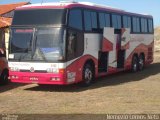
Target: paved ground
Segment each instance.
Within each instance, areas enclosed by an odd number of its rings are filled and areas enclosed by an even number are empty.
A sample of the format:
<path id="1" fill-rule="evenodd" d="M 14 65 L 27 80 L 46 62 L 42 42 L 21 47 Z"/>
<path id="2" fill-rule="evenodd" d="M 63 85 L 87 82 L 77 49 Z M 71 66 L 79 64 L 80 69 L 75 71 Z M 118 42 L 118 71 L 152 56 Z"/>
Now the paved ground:
<path id="1" fill-rule="evenodd" d="M 155 60 L 153 64 L 148 66 L 144 71 L 136 73 L 124 72 L 102 78 L 97 82 L 90 87 L 86 88 L 82 88 L 75 85 L 62 87 L 63 86 L 56 86 L 40 87 L 34 84 L 29 85 L 19 84 L 12 83 L 12 84 L 5 86 L 0 86 L 0 113 L 33 114 L 60 114 L 75 113 L 80 114 L 82 113 L 87 114 L 91 114 L 116 113 L 114 114 L 123 113 L 160 113 L 160 53 L 156 52 L 155 55 Z"/>

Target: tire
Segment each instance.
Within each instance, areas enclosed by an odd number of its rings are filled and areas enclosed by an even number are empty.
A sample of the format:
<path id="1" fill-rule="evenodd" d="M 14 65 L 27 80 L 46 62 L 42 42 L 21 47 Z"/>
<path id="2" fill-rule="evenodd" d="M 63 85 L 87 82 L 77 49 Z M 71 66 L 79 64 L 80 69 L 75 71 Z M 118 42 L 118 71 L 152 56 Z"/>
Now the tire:
<path id="1" fill-rule="evenodd" d="M 9 74 L 9 73 L 8 69 L 4 69 L 0 77 L 0 85 L 6 85 L 10 82 L 8 78 Z"/>
<path id="2" fill-rule="evenodd" d="M 138 65 L 138 70 L 141 71 L 144 69 L 144 60 L 145 62 L 143 55 L 141 55 L 139 56 Z"/>
<path id="3" fill-rule="evenodd" d="M 87 87 L 91 85 L 94 79 L 94 70 L 93 66 L 89 65 L 91 64 L 86 64 L 83 69 L 83 75 L 82 76 L 83 80 L 81 84 L 82 86 Z"/>
<path id="4" fill-rule="evenodd" d="M 131 71 L 133 72 L 137 72 L 138 70 L 138 58 L 135 56 L 133 56 L 132 61 Z"/>

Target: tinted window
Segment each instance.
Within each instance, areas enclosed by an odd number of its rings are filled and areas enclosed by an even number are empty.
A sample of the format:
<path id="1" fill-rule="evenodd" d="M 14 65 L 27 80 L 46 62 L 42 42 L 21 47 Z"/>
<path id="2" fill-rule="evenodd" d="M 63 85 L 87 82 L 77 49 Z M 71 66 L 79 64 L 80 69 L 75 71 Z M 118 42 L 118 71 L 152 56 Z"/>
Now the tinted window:
<path id="1" fill-rule="evenodd" d="M 147 19 L 141 18 L 141 32 L 146 33 L 148 32 Z"/>
<path id="2" fill-rule="evenodd" d="M 75 28 L 82 30 L 82 15 L 81 10 L 71 10 L 69 13 L 69 26 Z"/>
<path id="3" fill-rule="evenodd" d="M 105 14 L 105 24 L 106 22 L 105 26 L 107 27 L 110 27 L 110 15 L 109 14 Z"/>
<path id="4" fill-rule="evenodd" d="M 132 22 L 133 20 L 133 30 L 131 31 L 136 32 L 140 32 L 140 22 L 139 18 L 135 17 L 134 16 Z"/>
<path id="5" fill-rule="evenodd" d="M 105 27 L 110 27 L 110 15 L 108 14 L 103 13 L 99 13 L 99 24 L 101 29 L 103 29 Z"/>
<path id="6" fill-rule="evenodd" d="M 40 28 L 42 27 L 36 29 L 36 34 L 34 34 L 34 30 L 31 28 L 24 28 L 26 29 L 19 28 L 15 29 L 11 29 L 11 35 L 9 52 L 10 54 L 14 54 L 14 58 L 10 58 L 13 59 L 19 59 L 19 61 L 30 60 L 37 61 L 56 61 L 63 57 L 65 52 L 63 44 L 63 38 L 64 30 L 59 28 L 52 28 L 47 26 L 47 27 Z M 35 36 L 35 37 L 32 36 L 36 35 Z M 34 49 L 33 47 L 34 45 Z"/>
<path id="7" fill-rule="evenodd" d="M 144 23 L 145 29 L 144 27 L 144 32 L 148 32 L 148 28 L 147 19 L 144 19 Z"/>
<path id="8" fill-rule="evenodd" d="M 123 27 L 126 28 L 131 28 L 131 17 L 127 16 L 123 16 Z"/>
<path id="9" fill-rule="evenodd" d="M 63 9 L 37 9 L 35 10 L 25 10 L 15 11 L 15 12 L 12 24 L 15 25 L 36 25 L 51 24 L 65 24 L 65 10 Z"/>
<path id="10" fill-rule="evenodd" d="M 148 28 L 150 33 L 153 33 L 153 20 L 149 19 L 148 20 Z"/>
<path id="11" fill-rule="evenodd" d="M 84 20 L 85 24 L 84 22 L 85 26 L 85 30 L 88 31 L 95 31 L 93 30 L 97 29 L 97 16 L 96 12 L 86 11 L 84 11 Z"/>
<path id="12" fill-rule="evenodd" d="M 140 21 L 138 17 L 137 20 L 137 32 L 140 32 Z"/>
<path id="13" fill-rule="evenodd" d="M 11 47 L 11 53 L 17 53 L 15 52 L 20 53 L 24 52 L 22 53 L 27 53 L 28 51 L 31 47 L 33 32 L 32 34 L 32 29 L 28 32 L 19 32 L 20 30 L 13 29 L 12 32 Z M 21 31 L 26 31 L 25 29 L 21 29 Z M 23 42 L 22 40 L 23 38 Z"/>
<path id="14" fill-rule="evenodd" d="M 99 23 L 101 29 L 102 27 L 102 30 L 105 26 L 105 18 L 104 13 L 99 13 Z"/>
<path id="15" fill-rule="evenodd" d="M 121 29 L 121 16 L 119 15 L 112 15 L 112 26 L 116 29 Z"/>
<path id="16" fill-rule="evenodd" d="M 91 12 L 91 18 L 92 24 L 92 28 L 97 29 L 97 16 L 96 12 Z"/>
<path id="17" fill-rule="evenodd" d="M 67 60 L 71 60 L 78 57 L 82 55 L 84 50 L 84 44 L 83 33 L 78 32 L 78 33 L 74 31 L 69 30 L 68 32 L 66 44 L 68 45 L 66 45 L 67 49 L 66 51 L 67 55 Z"/>
<path id="18" fill-rule="evenodd" d="M 91 16 L 89 11 L 84 11 L 84 18 L 85 30 L 90 31 L 92 30 L 91 21 Z"/>
<path id="19" fill-rule="evenodd" d="M 133 21 L 133 32 L 136 32 L 137 31 L 136 18 L 134 17 L 132 21 Z"/>

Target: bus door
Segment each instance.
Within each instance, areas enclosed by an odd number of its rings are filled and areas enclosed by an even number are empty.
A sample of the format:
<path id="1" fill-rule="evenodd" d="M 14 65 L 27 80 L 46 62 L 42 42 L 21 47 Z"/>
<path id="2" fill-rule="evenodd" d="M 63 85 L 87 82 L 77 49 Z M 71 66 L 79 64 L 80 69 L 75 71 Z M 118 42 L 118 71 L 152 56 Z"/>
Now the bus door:
<path id="1" fill-rule="evenodd" d="M 117 59 L 118 57 L 117 64 L 117 68 L 124 68 L 124 66 L 126 55 L 126 50 L 129 49 L 130 34 L 130 29 L 126 28 L 122 28 L 121 31 L 121 33 L 119 37 L 120 41 L 120 46 L 118 50 L 118 54 Z"/>
<path id="2" fill-rule="evenodd" d="M 121 29 L 115 29 L 114 31 L 116 43 L 116 54 L 117 66 L 115 67 L 120 68 L 124 68 L 124 59 L 125 55 L 123 54 L 125 54 L 124 50 L 121 50 L 121 41 L 122 43 L 121 34 Z"/>
<path id="3" fill-rule="evenodd" d="M 83 54 L 84 48 L 84 36 L 83 32 L 82 32 L 78 30 L 73 29 L 69 29 L 67 30 L 66 51 L 67 67 L 67 82 L 70 83 L 74 82 L 79 81 L 82 79 L 81 76 L 81 70 L 82 68 L 81 69 L 82 64 L 79 60 L 75 60 Z"/>
<path id="4" fill-rule="evenodd" d="M 98 67 L 99 65 L 98 69 L 99 67 L 99 72 L 107 72 L 108 68 L 108 66 L 110 66 L 114 67 L 113 62 L 115 62 L 115 52 L 114 54 L 115 50 L 114 52 L 115 48 L 114 50 L 115 45 L 114 34 L 114 28 L 106 27 L 105 27 L 103 31 L 103 38 L 101 44 L 101 48 L 99 52 L 99 63 Z"/>
<path id="5" fill-rule="evenodd" d="M 126 54 L 126 50 L 129 49 L 129 45 L 130 35 L 130 29 L 127 29 L 123 28 L 121 29 L 115 30 L 115 34 L 117 35 L 116 40 L 117 38 L 117 47 L 116 45 L 117 53 L 117 68 L 124 68 L 125 58 Z"/>

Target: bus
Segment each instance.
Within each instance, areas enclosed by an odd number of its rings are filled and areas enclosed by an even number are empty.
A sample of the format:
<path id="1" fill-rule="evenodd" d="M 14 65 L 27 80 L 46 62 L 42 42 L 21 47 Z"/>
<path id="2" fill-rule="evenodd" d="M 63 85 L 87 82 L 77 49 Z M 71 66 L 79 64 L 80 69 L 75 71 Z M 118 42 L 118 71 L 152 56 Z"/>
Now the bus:
<path id="1" fill-rule="evenodd" d="M 11 27 L 9 49 L 9 76 L 12 82 L 25 83 L 35 83 L 41 85 L 47 84 L 62 85 L 67 85 L 75 83 L 80 83 L 85 86 L 89 86 L 98 77 L 103 76 L 127 70 L 130 70 L 134 72 L 141 71 L 147 65 L 153 63 L 153 49 L 154 41 L 153 18 L 151 15 L 134 13 L 129 12 L 115 8 L 86 2 L 60 2 L 58 3 L 50 3 L 34 4 L 18 7 L 15 11 Z"/>
<path id="2" fill-rule="evenodd" d="M 9 74 L 8 65 L 8 61 L 7 61 L 5 52 L 4 48 L 0 48 L 0 87 L 2 85 L 6 85 L 10 82 L 8 78 Z"/>

